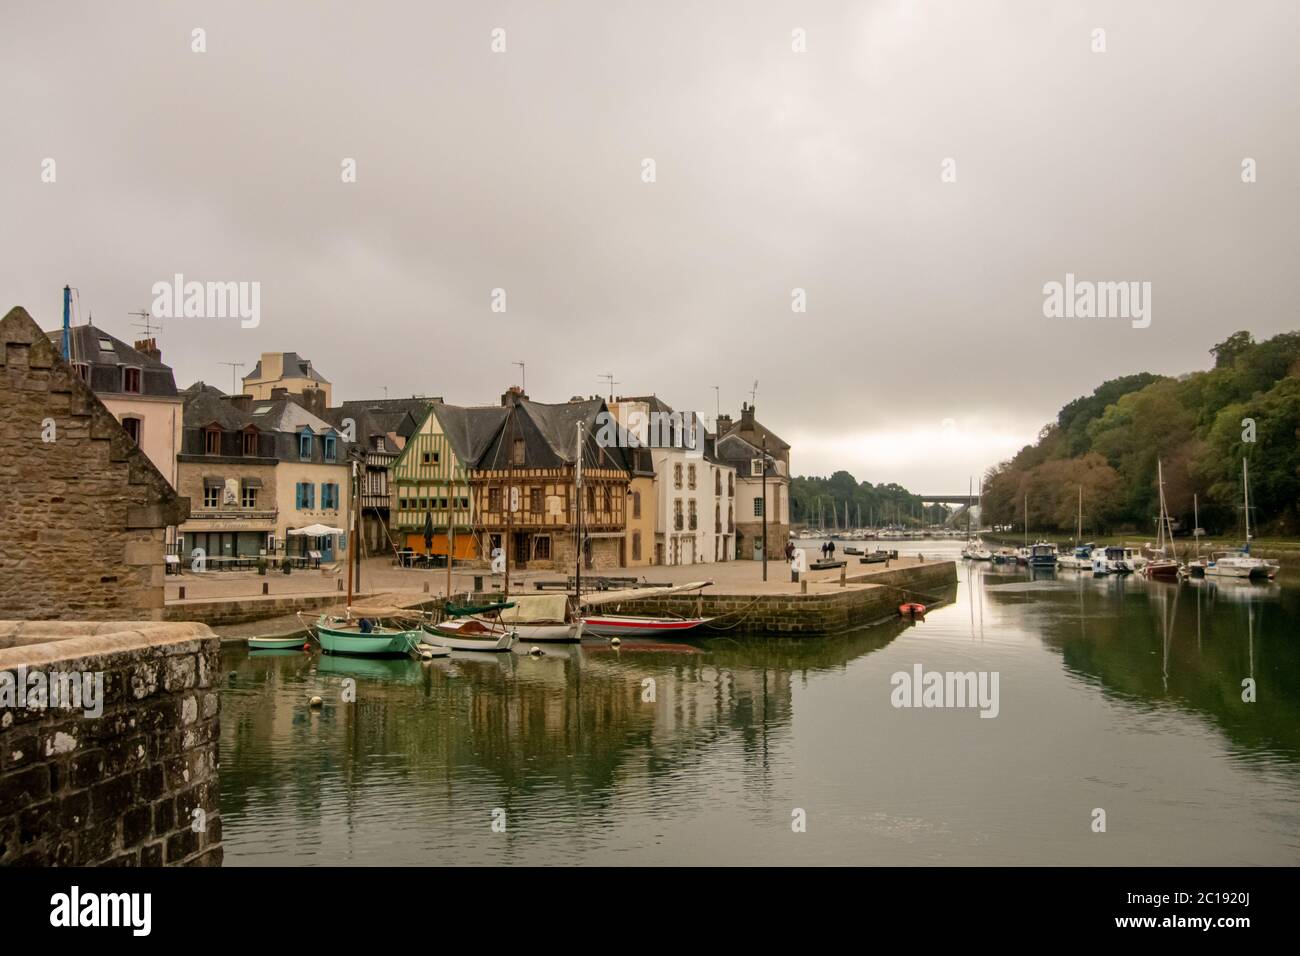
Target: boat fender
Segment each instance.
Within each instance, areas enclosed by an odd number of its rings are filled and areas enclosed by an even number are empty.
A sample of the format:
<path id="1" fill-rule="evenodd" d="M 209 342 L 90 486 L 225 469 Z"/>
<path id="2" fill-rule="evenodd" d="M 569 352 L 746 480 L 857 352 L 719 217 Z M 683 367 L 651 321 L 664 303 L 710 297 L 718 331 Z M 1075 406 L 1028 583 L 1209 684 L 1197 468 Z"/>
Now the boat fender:
<path id="1" fill-rule="evenodd" d="M 538 657 L 542 656 L 542 652 L 540 648 L 534 645 L 529 649 L 529 655 L 533 657 Z"/>
<path id="2" fill-rule="evenodd" d="M 609 641 L 610 645 L 616 647 L 621 646 L 621 639 L 617 636 L 612 636 Z"/>
<path id="3" fill-rule="evenodd" d="M 423 650 L 420 654 L 421 659 L 427 661 L 432 660 L 433 656 L 432 652 L 427 650 Z"/>
<path id="4" fill-rule="evenodd" d="M 310 642 L 304 642 L 302 649 L 305 652 L 310 651 L 311 646 Z"/>
<path id="5" fill-rule="evenodd" d="M 320 708 L 323 704 L 323 699 L 319 696 L 313 696 L 308 703 L 311 708 Z"/>

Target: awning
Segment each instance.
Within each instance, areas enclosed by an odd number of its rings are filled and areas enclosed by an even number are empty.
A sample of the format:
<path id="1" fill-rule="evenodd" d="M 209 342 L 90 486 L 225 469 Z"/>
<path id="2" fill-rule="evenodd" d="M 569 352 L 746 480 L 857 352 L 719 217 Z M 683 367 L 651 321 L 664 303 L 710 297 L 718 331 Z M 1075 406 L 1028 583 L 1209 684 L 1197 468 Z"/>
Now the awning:
<path id="1" fill-rule="evenodd" d="M 209 477 L 205 476 L 203 480 L 204 486 L 206 488 L 224 488 L 225 483 L 224 478 L 218 477 Z"/>
<path id="2" fill-rule="evenodd" d="M 246 477 L 242 479 L 244 487 L 258 488 L 262 487 L 262 479 L 255 477 Z"/>
<path id="3" fill-rule="evenodd" d="M 308 536 L 321 537 L 331 535 L 341 535 L 345 533 L 342 529 L 327 526 L 320 524 L 314 524 L 298 529 L 290 530 L 286 533 L 291 536 Z"/>

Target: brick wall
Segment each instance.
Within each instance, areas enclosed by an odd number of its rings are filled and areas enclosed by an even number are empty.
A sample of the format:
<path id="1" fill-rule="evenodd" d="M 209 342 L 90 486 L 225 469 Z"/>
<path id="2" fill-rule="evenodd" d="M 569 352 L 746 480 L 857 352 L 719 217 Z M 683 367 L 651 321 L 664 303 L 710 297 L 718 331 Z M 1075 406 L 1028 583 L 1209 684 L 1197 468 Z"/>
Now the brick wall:
<path id="1" fill-rule="evenodd" d="M 22 308 L 15 308 L 0 321 L 0 471 L 0 610 L 7 616 L 35 619 L 159 618 L 163 605 L 163 560 L 165 528 L 184 518 L 189 503 L 178 498 L 168 483 Z"/>
<path id="2" fill-rule="evenodd" d="M 103 712 L 94 718 L 79 710 L 0 706 L 0 865 L 221 865 L 222 853 L 218 792 L 219 696 L 215 683 L 219 668 L 219 640 L 205 625 L 195 624 L 0 621 L 0 674 L 79 672 L 103 674 Z"/>

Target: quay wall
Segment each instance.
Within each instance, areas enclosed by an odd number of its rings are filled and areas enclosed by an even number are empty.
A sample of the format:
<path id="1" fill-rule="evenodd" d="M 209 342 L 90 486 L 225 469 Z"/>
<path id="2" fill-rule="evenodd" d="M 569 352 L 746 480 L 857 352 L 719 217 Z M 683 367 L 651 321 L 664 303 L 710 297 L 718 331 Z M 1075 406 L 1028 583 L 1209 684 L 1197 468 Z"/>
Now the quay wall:
<path id="1" fill-rule="evenodd" d="M 210 626 L 233 625 L 290 615 L 300 611 L 306 612 L 317 611 L 346 604 L 345 592 L 331 592 L 326 594 L 310 595 L 253 596 L 205 600 L 194 599 L 166 604 L 163 610 L 164 619 L 170 621 L 199 622 Z M 354 602 L 359 602 L 371 595 L 362 593 L 354 593 Z"/>
<path id="2" fill-rule="evenodd" d="M 0 621 L 0 865 L 37 866 L 220 866 L 222 859 L 222 832 L 218 800 L 219 692 L 219 641 L 205 625 L 144 622 L 50 622 Z M 38 672 L 49 679 L 61 673 L 102 675 L 102 713 L 86 713 L 86 698 L 76 699 L 78 708 L 41 706 L 28 693 L 15 702 L 16 677 L 24 676 L 27 689 Z"/>
<path id="3" fill-rule="evenodd" d="M 728 633 L 737 636 L 779 635 L 798 636 L 833 633 L 860 627 L 897 613 L 897 605 L 905 601 L 935 602 L 957 583 L 955 562 L 939 562 L 864 575 L 849 573 L 846 580 L 858 586 L 825 590 L 825 583 L 811 593 L 761 594 L 682 594 L 599 605 L 605 613 L 699 615 L 716 618 L 703 632 Z"/>

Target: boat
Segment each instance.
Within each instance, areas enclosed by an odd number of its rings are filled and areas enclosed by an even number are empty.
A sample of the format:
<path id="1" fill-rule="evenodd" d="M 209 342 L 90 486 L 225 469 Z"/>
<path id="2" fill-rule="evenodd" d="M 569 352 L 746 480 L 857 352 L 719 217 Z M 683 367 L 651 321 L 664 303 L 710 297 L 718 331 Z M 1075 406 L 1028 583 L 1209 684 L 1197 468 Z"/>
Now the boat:
<path id="1" fill-rule="evenodd" d="M 900 604 L 898 609 L 901 617 L 923 617 L 927 609 L 924 605 L 913 602 Z"/>
<path id="2" fill-rule="evenodd" d="M 390 656 L 407 655 L 419 644 L 422 634 L 420 629 L 386 625 L 374 622 L 385 617 L 363 608 L 350 608 L 346 617 L 321 615 L 315 623 L 314 636 L 324 653 L 366 656 Z"/>
<path id="3" fill-rule="evenodd" d="M 1276 563 L 1250 554 L 1251 533 L 1249 519 L 1250 512 L 1247 461 L 1243 456 L 1243 492 L 1246 529 L 1246 539 L 1241 549 L 1237 551 L 1214 552 L 1206 563 L 1204 572 L 1206 576 L 1259 580 L 1270 580 L 1276 577 L 1280 566 Z"/>
<path id="4" fill-rule="evenodd" d="M 709 623 L 713 618 L 701 616 L 633 615 L 601 612 L 595 608 L 611 604 L 617 607 L 623 603 L 699 590 L 712 585 L 712 580 L 672 586 L 637 588 L 600 592 L 583 597 L 582 603 L 594 609 L 583 613 L 581 620 L 584 633 L 605 637 L 649 635 L 660 637 L 682 637 Z"/>
<path id="5" fill-rule="evenodd" d="M 1040 541 L 1029 547 L 1026 562 L 1031 568 L 1052 568 L 1056 566 L 1057 560 L 1056 546 L 1048 542 Z"/>
<path id="6" fill-rule="evenodd" d="M 1057 566 L 1062 568 L 1076 570 L 1092 570 L 1092 556 L 1096 548 L 1092 542 L 1075 547 L 1071 553 L 1057 555 Z"/>
<path id="7" fill-rule="evenodd" d="M 285 637 L 250 637 L 247 641 L 249 651 L 270 650 L 298 650 L 303 648 L 307 641 L 301 633 Z"/>
<path id="8" fill-rule="evenodd" d="M 1121 546 L 1109 546 L 1093 553 L 1093 575 L 1118 574 L 1129 574 L 1133 569 L 1125 559 L 1127 549 Z"/>
<path id="9" fill-rule="evenodd" d="M 875 551 L 862 554 L 858 561 L 861 564 L 885 563 L 889 557 L 889 552 L 882 549 L 876 549 Z"/>
<path id="10" fill-rule="evenodd" d="M 991 559 L 994 564 L 1004 565 L 1017 563 L 1017 555 L 1015 550 L 1010 548 L 1002 548 L 993 553 Z"/>
<path id="11" fill-rule="evenodd" d="M 1158 520 L 1158 534 L 1157 543 L 1154 548 L 1148 548 L 1143 556 L 1147 559 L 1141 570 L 1146 578 L 1165 579 L 1178 579 L 1182 570 L 1180 563 L 1169 553 L 1173 546 L 1172 522 L 1168 512 L 1164 491 L 1162 463 L 1158 458 L 1158 483 L 1160 514 Z"/>
<path id="12" fill-rule="evenodd" d="M 435 624 L 424 624 L 419 640 L 422 644 L 446 648 L 455 651 L 499 653 L 509 651 L 516 638 L 515 632 L 498 623 L 483 621 L 473 617 L 454 619 L 446 619 Z"/>
<path id="13" fill-rule="evenodd" d="M 498 612 L 497 616 L 501 624 L 515 632 L 521 641 L 532 642 L 580 642 L 583 631 L 582 617 L 574 613 L 572 602 L 567 594 L 541 594 L 516 597 L 509 609 Z"/>

